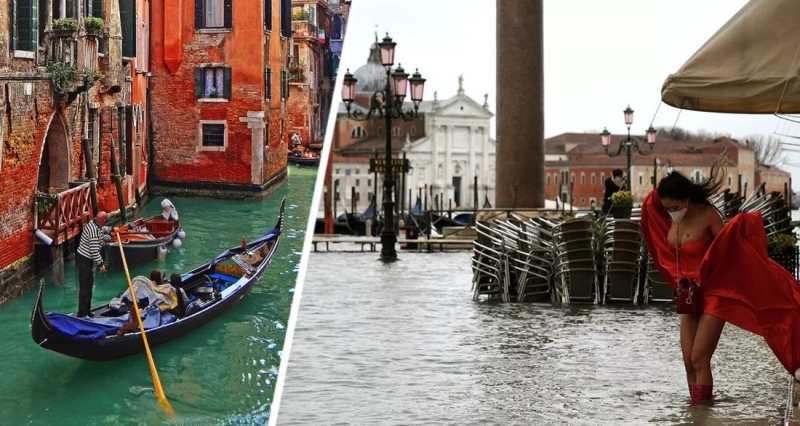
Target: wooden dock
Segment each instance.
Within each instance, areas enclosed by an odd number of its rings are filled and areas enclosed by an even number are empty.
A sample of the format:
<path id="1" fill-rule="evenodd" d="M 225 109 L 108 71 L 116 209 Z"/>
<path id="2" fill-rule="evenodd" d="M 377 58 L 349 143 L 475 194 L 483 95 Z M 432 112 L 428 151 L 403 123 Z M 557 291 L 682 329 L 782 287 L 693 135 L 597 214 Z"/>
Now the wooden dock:
<path id="1" fill-rule="evenodd" d="M 372 237 L 341 235 L 313 235 L 312 240 L 313 248 L 314 252 L 319 252 L 323 246 L 325 251 L 331 251 L 331 245 L 353 246 L 353 250 L 333 250 L 336 251 L 347 251 L 376 252 L 380 243 L 380 237 Z M 408 239 L 398 238 L 399 249 L 408 251 L 427 252 L 433 252 L 438 247 L 438 251 L 451 250 L 468 250 L 472 249 L 473 238 L 461 238 L 449 237 L 451 238 Z M 357 246 L 361 250 L 355 250 Z"/>

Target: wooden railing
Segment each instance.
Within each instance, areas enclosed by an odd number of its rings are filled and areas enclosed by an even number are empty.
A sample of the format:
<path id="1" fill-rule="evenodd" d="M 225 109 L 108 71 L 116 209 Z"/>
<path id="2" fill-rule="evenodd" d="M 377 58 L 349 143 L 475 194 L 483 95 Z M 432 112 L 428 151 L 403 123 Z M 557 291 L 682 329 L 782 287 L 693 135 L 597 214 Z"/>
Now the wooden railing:
<path id="1" fill-rule="evenodd" d="M 54 195 L 44 194 L 36 195 L 36 224 L 38 229 L 54 240 L 53 245 L 59 245 L 74 237 L 80 232 L 81 226 L 91 220 L 90 183 L 86 182 L 70 189 Z M 41 243 L 40 239 L 35 239 L 35 243 Z"/>

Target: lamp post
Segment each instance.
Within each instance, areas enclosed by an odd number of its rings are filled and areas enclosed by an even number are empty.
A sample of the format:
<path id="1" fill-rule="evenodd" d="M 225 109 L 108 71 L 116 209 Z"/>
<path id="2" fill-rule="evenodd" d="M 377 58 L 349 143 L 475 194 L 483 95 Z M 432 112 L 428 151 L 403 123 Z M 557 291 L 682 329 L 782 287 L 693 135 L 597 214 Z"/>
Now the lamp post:
<path id="1" fill-rule="evenodd" d="M 385 131 L 386 137 L 383 192 L 384 220 L 384 225 L 381 235 L 381 252 L 380 259 L 386 261 L 392 261 L 397 259 L 396 245 L 397 239 L 394 216 L 394 202 L 392 198 L 394 185 L 391 142 L 392 136 L 392 121 L 396 119 L 407 121 L 413 120 L 417 116 L 419 104 L 422 100 L 425 81 L 417 70 L 411 77 L 399 65 L 392 73 L 392 66 L 394 62 L 394 51 L 396 44 L 388 35 L 378 44 L 380 50 L 381 62 L 386 70 L 386 80 L 384 89 L 374 92 L 371 97 L 369 110 L 365 113 L 360 109 L 351 110 L 351 105 L 355 99 L 357 79 L 347 70 L 344 79 L 342 90 L 342 98 L 347 110 L 348 118 L 360 121 L 368 120 L 376 116 L 385 119 Z M 404 111 L 403 105 L 408 86 L 410 86 L 410 95 L 414 107 Z"/>
<path id="2" fill-rule="evenodd" d="M 633 150 L 642 155 L 648 155 L 652 153 L 654 145 L 656 141 L 656 131 L 651 125 L 646 132 L 646 137 L 647 145 L 640 144 L 640 141 L 631 138 L 630 130 L 633 120 L 633 115 L 634 111 L 629 106 L 623 111 L 627 132 L 627 138 L 621 141 L 618 149 L 616 153 L 608 151 L 611 144 L 611 134 L 606 128 L 601 134 L 601 142 L 608 156 L 613 157 L 619 156 L 624 151 L 626 152 L 627 162 L 626 180 L 628 184 L 628 190 L 631 190 L 631 155 Z"/>

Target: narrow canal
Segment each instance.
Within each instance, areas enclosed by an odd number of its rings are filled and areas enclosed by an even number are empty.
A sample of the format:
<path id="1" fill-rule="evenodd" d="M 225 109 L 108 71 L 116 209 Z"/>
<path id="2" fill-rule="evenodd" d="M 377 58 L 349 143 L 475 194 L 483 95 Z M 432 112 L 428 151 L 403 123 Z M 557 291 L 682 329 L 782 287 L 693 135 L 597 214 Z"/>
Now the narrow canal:
<path id="1" fill-rule="evenodd" d="M 443 425 L 687 425 L 780 425 L 788 392 L 788 376 L 761 339 L 728 324 L 725 329 L 713 362 L 716 402 L 711 406 L 690 406 L 678 341 L 678 317 L 673 307 L 597 306 L 562 307 L 540 304 L 475 303 L 471 299 L 470 253 L 400 253 L 400 261 L 386 266 L 376 260 L 377 253 L 336 253 L 311 254 L 278 415 L 278 425 L 418 424 Z"/>
<path id="2" fill-rule="evenodd" d="M 5 425 L 139 425 L 178 424 L 183 425 L 266 424 L 273 395 L 316 178 L 316 169 L 291 166 L 287 183 L 267 200 L 260 202 L 241 202 L 170 198 L 176 206 L 187 235 L 180 249 L 171 248 L 165 262 L 156 262 L 131 271 L 132 275 L 147 275 L 155 266 L 167 272 L 184 271 L 206 262 L 229 247 L 240 243 L 243 234 L 249 240 L 263 234 L 275 224 L 282 197 L 287 198 L 286 221 L 281 246 L 272 263 L 249 294 L 231 311 L 192 334 L 153 349 L 153 355 L 165 393 L 177 413 L 177 419 L 166 420 L 154 394 L 146 356 L 142 354 L 107 363 L 81 361 L 39 348 L 30 338 L 29 321 L 36 294 L 35 288 L 0 308 L 0 376 L 0 418 Z M 74 312 L 77 306 L 77 285 L 74 261 L 66 264 L 67 282 L 59 287 L 47 281 L 44 304 L 49 311 Z M 111 271 L 105 274 L 96 273 L 93 305 L 109 300 L 126 288 L 124 271 Z M 154 198 L 145 209 L 145 216 L 157 215 L 161 198 Z"/>

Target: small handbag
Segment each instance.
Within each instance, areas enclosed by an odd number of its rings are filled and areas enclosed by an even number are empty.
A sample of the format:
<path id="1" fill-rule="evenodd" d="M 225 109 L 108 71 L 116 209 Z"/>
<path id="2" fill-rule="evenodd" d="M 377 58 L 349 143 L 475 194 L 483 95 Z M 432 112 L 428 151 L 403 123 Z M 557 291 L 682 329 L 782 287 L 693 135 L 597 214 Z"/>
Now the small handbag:
<path id="1" fill-rule="evenodd" d="M 680 277 L 679 247 L 676 247 L 676 265 L 677 273 L 676 306 L 676 312 L 679 314 L 699 314 L 703 313 L 703 299 L 700 287 L 696 281 L 687 277 Z M 677 230 L 679 238 L 679 224 Z"/>

